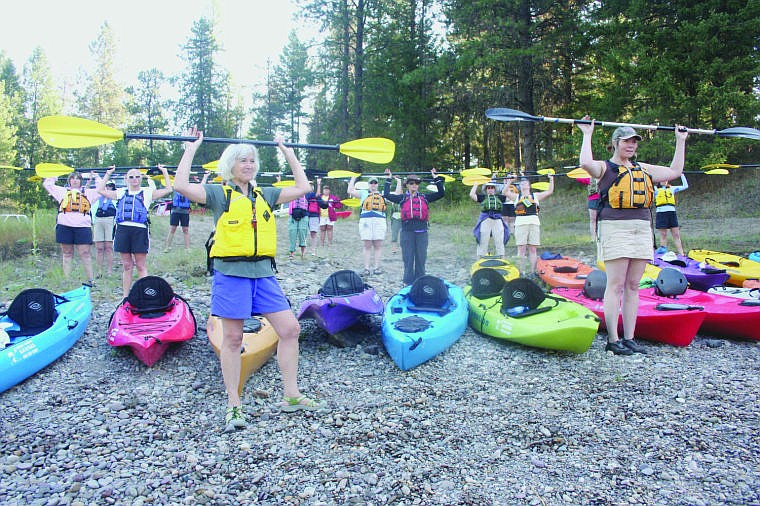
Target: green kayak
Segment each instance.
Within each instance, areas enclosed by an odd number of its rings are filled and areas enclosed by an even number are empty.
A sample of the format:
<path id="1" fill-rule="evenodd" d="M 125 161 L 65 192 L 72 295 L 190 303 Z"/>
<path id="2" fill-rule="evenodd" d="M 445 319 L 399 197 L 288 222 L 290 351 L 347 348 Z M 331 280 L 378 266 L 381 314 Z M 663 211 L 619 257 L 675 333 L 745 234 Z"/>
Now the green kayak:
<path id="1" fill-rule="evenodd" d="M 474 289 L 472 283 L 478 283 L 477 279 L 473 278 L 473 282 L 465 287 L 464 294 L 469 306 L 469 324 L 474 330 L 492 337 L 512 341 L 526 346 L 579 353 L 587 351 L 593 342 L 599 325 L 599 318 L 590 310 L 579 304 L 553 294 L 544 294 L 536 304 L 511 308 L 506 306 L 502 301 L 512 282 L 505 284 L 500 293 L 495 293 L 498 288 L 492 283 L 488 290 Z M 527 280 L 517 279 L 522 282 Z"/>

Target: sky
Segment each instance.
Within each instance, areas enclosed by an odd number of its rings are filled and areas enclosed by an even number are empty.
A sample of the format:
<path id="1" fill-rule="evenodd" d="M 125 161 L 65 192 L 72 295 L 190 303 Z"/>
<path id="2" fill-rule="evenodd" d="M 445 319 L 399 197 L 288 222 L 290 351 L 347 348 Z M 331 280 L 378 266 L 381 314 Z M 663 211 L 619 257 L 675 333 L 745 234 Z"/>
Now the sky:
<path id="1" fill-rule="evenodd" d="M 73 83 L 80 69 L 91 73 L 93 69 L 89 46 L 97 37 L 103 22 L 107 21 L 115 36 L 117 77 L 123 85 L 136 84 L 138 71 L 159 68 L 166 76 L 178 74 L 185 66 L 179 56 L 182 46 L 190 37 L 192 24 L 202 16 L 217 20 L 214 34 L 224 51 L 217 54 L 217 63 L 229 72 L 245 97 L 264 82 L 267 58 L 275 65 L 292 29 L 296 29 L 300 41 L 309 42 L 317 31 L 302 20 L 294 21 L 293 16 L 297 9 L 292 0 L 135 0 L 117 2 L 109 0 L 19 0 L 3 9 L 3 25 L 0 31 L 0 50 L 13 61 L 19 75 L 35 47 L 44 49 L 55 82 L 61 88 L 65 82 Z"/>

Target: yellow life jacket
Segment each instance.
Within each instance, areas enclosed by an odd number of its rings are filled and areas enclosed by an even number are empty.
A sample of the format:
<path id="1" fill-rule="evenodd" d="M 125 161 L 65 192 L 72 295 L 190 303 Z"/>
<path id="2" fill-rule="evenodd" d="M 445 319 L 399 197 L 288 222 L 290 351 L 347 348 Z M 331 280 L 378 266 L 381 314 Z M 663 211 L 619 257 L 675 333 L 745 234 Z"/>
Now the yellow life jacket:
<path id="1" fill-rule="evenodd" d="M 373 192 L 366 197 L 362 204 L 362 210 L 367 211 L 386 212 L 386 204 L 385 200 L 382 195 L 378 192 Z"/>
<path id="2" fill-rule="evenodd" d="M 82 214 L 86 214 L 90 212 L 91 206 L 90 202 L 82 192 L 75 190 L 68 190 L 60 203 L 59 212 L 65 213 L 70 212 L 81 212 Z"/>
<path id="3" fill-rule="evenodd" d="M 656 193 L 655 201 L 655 205 L 658 207 L 666 205 L 676 205 L 675 194 L 670 188 L 660 188 Z"/>
<path id="4" fill-rule="evenodd" d="M 217 221 L 213 244 L 209 253 L 210 258 L 220 258 L 230 261 L 249 261 L 275 257 L 277 237 L 275 216 L 260 190 L 256 188 L 250 198 L 228 186 L 224 186 L 223 190 L 226 196 L 227 203 L 225 211 Z"/>
<path id="5" fill-rule="evenodd" d="M 514 204 L 516 216 L 522 216 L 537 215 L 539 212 L 539 207 L 538 203 L 533 194 L 528 194 L 530 195 L 524 197 L 520 197 Z"/>
<path id="6" fill-rule="evenodd" d="M 629 209 L 648 208 L 652 205 L 654 194 L 654 186 L 650 175 L 641 168 L 639 164 L 634 162 L 632 166 L 628 167 L 623 165 L 617 166 L 618 175 L 613 182 L 607 191 L 600 196 L 611 208 L 618 209 Z"/>

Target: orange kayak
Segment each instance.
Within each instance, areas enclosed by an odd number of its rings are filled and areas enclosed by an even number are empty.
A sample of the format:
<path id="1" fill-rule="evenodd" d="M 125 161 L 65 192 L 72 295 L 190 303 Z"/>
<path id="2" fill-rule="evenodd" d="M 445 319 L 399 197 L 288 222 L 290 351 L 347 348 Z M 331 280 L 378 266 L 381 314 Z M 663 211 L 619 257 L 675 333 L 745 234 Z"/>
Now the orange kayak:
<path id="1" fill-rule="evenodd" d="M 569 257 L 563 257 L 560 259 L 550 259 L 548 260 L 537 258 L 536 269 L 541 279 L 547 284 L 552 287 L 583 288 L 587 275 L 594 269 L 587 265 L 576 259 Z"/>

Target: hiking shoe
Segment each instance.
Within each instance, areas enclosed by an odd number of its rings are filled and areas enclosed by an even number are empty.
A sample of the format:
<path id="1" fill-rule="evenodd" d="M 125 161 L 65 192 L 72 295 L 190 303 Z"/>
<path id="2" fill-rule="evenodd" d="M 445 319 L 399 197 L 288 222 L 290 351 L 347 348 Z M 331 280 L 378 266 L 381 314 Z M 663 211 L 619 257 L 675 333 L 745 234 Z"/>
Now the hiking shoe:
<path id="1" fill-rule="evenodd" d="M 246 427 L 246 421 L 241 406 L 237 406 L 233 407 L 227 407 L 225 419 L 225 432 L 233 432 L 237 429 L 241 429 Z"/>
<path id="2" fill-rule="evenodd" d="M 634 352 L 630 348 L 626 346 L 620 341 L 614 342 L 608 342 L 605 348 L 605 351 L 611 351 L 617 355 L 632 355 Z"/>
<path id="3" fill-rule="evenodd" d="M 625 347 L 626 347 L 634 353 L 644 354 L 648 353 L 645 347 L 637 343 L 632 339 L 624 339 L 621 341 Z"/>

